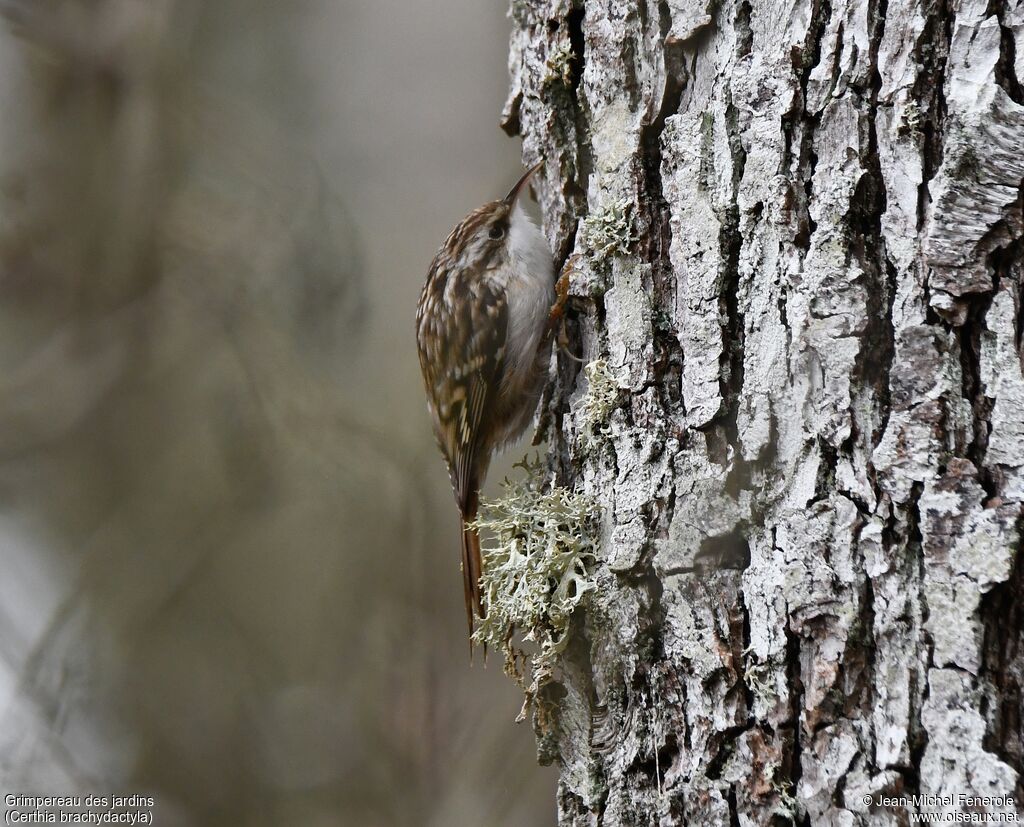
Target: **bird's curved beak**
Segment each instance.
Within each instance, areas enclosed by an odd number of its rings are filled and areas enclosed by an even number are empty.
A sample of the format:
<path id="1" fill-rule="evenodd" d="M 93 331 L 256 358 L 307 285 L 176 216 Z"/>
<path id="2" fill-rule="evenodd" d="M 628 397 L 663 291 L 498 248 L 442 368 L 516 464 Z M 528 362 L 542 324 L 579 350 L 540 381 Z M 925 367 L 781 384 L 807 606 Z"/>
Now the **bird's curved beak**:
<path id="1" fill-rule="evenodd" d="M 539 162 L 526 172 L 513 187 L 504 200 L 509 206 L 513 205 L 521 192 L 523 191 L 534 173 L 542 166 L 543 162 Z"/>

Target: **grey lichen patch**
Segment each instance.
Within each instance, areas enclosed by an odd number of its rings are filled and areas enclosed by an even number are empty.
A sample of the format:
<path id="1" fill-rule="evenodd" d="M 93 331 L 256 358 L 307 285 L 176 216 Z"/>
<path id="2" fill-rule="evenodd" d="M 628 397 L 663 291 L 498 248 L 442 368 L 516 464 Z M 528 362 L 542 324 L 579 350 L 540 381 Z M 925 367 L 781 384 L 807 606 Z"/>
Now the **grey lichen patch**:
<path id="1" fill-rule="evenodd" d="M 506 673 L 520 685 L 526 695 L 520 721 L 538 698 L 538 691 L 552 679 L 559 657 L 570 640 L 570 617 L 596 587 L 593 572 L 596 560 L 598 507 L 589 496 L 546 483 L 540 459 L 525 459 L 515 466 L 524 470 L 522 479 L 504 481 L 502 497 L 484 501 L 474 526 L 484 533 L 484 570 L 481 583 L 488 612 L 474 634 L 474 640 L 503 653 Z"/>
<path id="2" fill-rule="evenodd" d="M 957 123 L 952 120 L 944 147 L 944 158 L 948 159 L 950 167 L 950 175 L 958 178 L 975 176 L 981 171 L 982 161 L 978 148 L 975 144 L 976 139 L 969 127 Z"/>
<path id="3" fill-rule="evenodd" d="M 603 358 L 592 361 L 583 367 L 587 383 L 587 390 L 580 403 L 578 410 L 578 419 L 581 443 L 586 448 L 596 447 L 608 434 L 608 418 L 618 401 L 619 389 L 607 363 Z"/>
<path id="4" fill-rule="evenodd" d="M 584 219 L 580 227 L 580 246 L 587 252 L 588 256 L 598 262 L 607 261 L 611 256 L 628 254 L 630 246 L 637 238 L 633 222 L 633 202 L 627 198 L 621 198 L 605 205 L 599 210 Z"/>
<path id="5" fill-rule="evenodd" d="M 515 24 L 521 27 L 525 28 L 529 22 L 532 13 L 530 1 L 526 0 L 512 0 L 510 6 L 509 15 Z"/>

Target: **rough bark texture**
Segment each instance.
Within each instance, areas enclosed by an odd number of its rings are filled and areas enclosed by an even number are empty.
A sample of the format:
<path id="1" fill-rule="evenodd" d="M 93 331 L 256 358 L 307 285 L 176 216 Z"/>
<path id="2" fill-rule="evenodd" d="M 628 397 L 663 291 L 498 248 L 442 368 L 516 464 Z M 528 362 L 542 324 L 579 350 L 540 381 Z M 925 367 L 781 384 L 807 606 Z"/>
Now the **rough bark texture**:
<path id="1" fill-rule="evenodd" d="M 578 363 L 561 354 L 550 412 L 551 461 L 564 484 L 592 493 L 603 507 L 599 589 L 579 615 L 560 681 L 547 694 L 558 703 L 557 727 L 541 741 L 541 759 L 559 761 L 561 825 L 902 824 L 913 807 L 878 805 L 880 795 L 1012 795 L 1023 801 L 1021 691 L 1024 676 L 1021 540 L 1024 493 L 1024 381 L 1021 362 L 1024 141 L 1024 4 L 1018 0 L 706 0 L 514 0 L 506 131 L 523 136 L 526 161 L 546 161 L 539 191 L 548 236 L 561 262 L 573 256 L 570 346 L 586 362 L 604 358 L 619 392 L 605 429 L 580 419 L 588 382 Z M 960 811 L 939 803 L 921 812 Z M 1014 812 L 1012 801 L 987 810 Z"/>

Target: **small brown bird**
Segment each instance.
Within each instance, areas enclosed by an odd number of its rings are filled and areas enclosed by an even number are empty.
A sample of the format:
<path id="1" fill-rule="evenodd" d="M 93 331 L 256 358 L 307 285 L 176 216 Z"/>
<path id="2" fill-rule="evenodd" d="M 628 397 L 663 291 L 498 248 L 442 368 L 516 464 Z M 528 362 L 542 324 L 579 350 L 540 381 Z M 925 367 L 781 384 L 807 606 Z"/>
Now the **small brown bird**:
<path id="1" fill-rule="evenodd" d="M 548 375 L 552 325 L 561 308 L 554 307 L 553 259 L 544 237 L 518 201 L 537 165 L 524 174 L 504 199 L 490 202 L 469 213 L 448 236 L 432 262 L 418 303 L 416 323 L 419 357 L 436 438 L 447 463 L 462 525 L 462 566 L 467 617 L 471 635 L 475 616 L 485 617 L 479 583 L 482 567 L 479 536 L 468 524 L 476 518 L 480 491 L 493 453 L 519 437 L 531 422 Z"/>

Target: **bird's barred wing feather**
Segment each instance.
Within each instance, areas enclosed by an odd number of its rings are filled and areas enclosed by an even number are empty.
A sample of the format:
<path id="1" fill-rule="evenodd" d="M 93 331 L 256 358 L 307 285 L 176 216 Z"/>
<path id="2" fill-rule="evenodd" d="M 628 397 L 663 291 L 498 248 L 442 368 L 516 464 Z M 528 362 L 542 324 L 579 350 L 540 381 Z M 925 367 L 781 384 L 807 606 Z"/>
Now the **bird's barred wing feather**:
<path id="1" fill-rule="evenodd" d="M 460 508 L 467 517 L 475 516 L 475 500 L 477 484 L 478 456 L 489 420 L 488 414 L 503 373 L 508 317 L 508 308 L 504 291 L 491 285 L 477 273 L 461 271 L 452 285 L 429 278 L 424 291 L 431 291 L 422 303 L 417 328 L 419 355 L 436 436 L 447 461 L 453 486 Z M 444 302 L 444 289 L 454 290 L 456 301 Z"/>

